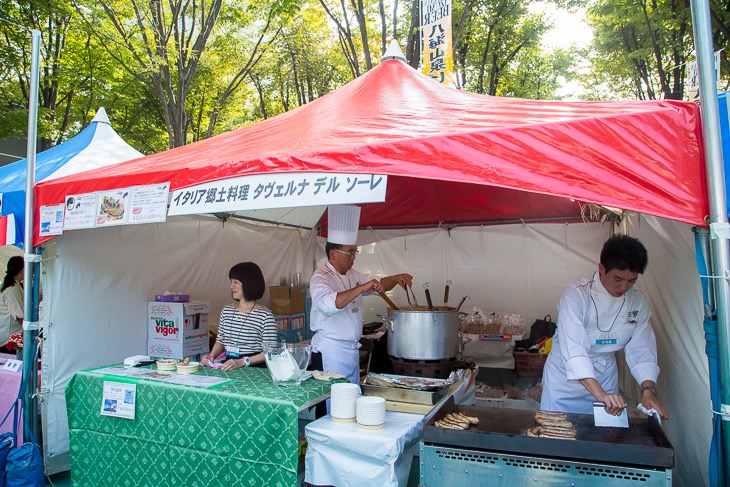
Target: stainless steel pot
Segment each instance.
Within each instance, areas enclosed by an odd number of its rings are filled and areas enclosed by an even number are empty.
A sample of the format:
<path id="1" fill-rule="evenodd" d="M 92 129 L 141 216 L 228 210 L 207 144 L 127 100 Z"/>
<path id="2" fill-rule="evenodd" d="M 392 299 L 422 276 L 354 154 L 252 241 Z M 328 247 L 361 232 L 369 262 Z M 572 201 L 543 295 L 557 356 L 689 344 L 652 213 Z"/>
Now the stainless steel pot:
<path id="1" fill-rule="evenodd" d="M 387 350 L 389 355 L 398 358 L 412 360 L 441 360 L 455 358 L 459 355 L 461 340 L 459 332 L 460 315 L 456 309 L 427 311 L 417 310 L 397 310 L 389 309 L 387 318 L 382 315 L 377 315 L 387 324 Z"/>

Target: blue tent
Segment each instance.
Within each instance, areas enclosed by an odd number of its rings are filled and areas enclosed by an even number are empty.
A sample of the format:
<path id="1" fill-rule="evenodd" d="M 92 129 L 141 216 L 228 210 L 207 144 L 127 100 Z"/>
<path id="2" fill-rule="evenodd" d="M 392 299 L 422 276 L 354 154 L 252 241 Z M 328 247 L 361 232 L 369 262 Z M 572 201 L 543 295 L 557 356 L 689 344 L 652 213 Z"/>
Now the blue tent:
<path id="1" fill-rule="evenodd" d="M 35 182 L 46 181 L 93 169 L 107 166 L 144 156 L 127 144 L 112 128 L 104 108 L 100 108 L 90 125 L 74 137 L 63 143 L 36 155 Z M 25 227 L 26 171 L 27 160 L 23 159 L 0 168 L 0 216 L 14 215 L 16 240 L 15 244 L 22 247 Z"/>

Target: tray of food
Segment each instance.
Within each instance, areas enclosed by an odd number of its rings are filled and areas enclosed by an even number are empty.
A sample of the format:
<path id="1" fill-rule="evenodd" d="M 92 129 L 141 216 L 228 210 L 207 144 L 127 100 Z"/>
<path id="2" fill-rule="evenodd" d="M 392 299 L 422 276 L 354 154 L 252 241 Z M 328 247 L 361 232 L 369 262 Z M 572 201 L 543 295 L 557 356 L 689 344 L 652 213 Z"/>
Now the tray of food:
<path id="1" fill-rule="evenodd" d="M 378 396 L 390 401 L 431 405 L 435 404 L 448 393 L 449 387 L 453 381 L 441 379 L 414 377 L 385 374 L 378 374 L 370 373 L 362 382 L 361 387 L 363 395 Z"/>

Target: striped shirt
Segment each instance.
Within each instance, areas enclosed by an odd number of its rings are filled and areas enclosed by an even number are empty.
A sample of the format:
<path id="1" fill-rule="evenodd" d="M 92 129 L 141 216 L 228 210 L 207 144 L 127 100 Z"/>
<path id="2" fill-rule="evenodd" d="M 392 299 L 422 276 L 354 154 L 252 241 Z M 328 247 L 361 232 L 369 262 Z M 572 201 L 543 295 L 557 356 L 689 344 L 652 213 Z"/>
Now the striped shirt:
<path id="1" fill-rule="evenodd" d="M 263 351 L 263 343 L 268 342 L 277 343 L 277 327 L 272 313 L 268 308 L 261 306 L 250 312 L 245 313 L 236 310 L 236 304 L 224 305 L 221 311 L 217 341 L 226 347 L 238 347 L 241 354 L 246 355 L 258 353 Z"/>

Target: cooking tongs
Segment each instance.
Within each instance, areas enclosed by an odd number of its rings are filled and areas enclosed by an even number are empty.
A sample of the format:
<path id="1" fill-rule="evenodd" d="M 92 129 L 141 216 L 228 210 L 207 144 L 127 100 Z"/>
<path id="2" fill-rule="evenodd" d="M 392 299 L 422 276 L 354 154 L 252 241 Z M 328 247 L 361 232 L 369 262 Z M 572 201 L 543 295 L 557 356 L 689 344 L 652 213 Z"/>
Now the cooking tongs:
<path id="1" fill-rule="evenodd" d="M 406 292 L 408 303 L 412 310 L 414 307 L 414 302 L 416 307 L 419 307 L 415 293 L 413 291 L 411 286 L 406 285 L 405 288 L 406 288 Z M 411 294 L 413 299 L 413 303 L 412 304 L 411 298 Z M 409 293 L 410 290 L 410 295 Z"/>

